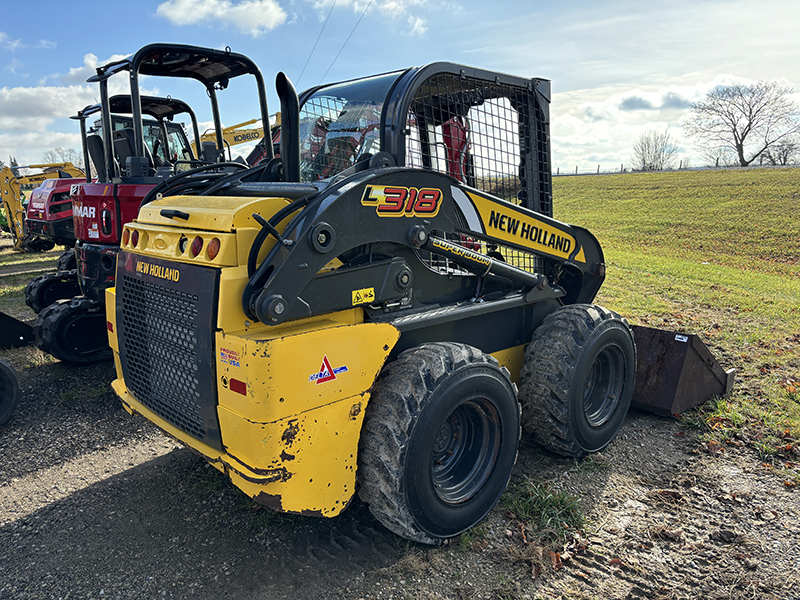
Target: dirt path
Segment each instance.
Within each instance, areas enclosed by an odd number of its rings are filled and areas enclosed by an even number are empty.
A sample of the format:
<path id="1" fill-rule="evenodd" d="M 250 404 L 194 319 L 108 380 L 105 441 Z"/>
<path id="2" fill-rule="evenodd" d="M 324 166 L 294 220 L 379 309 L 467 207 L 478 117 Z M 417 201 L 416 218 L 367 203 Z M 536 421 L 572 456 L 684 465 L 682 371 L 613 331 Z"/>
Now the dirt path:
<path id="1" fill-rule="evenodd" d="M 407 543 L 381 527 L 358 500 L 340 517 L 329 520 L 280 515 L 258 508 L 201 459 L 160 434 L 143 419 L 129 417 L 109 389 L 111 364 L 71 368 L 57 362 L 20 370 L 23 398 L 13 420 L 0 430 L 0 599 L 89 598 L 295 599 L 314 598 L 450 599 L 597 598 L 800 598 L 800 509 L 796 492 L 765 471 L 755 457 L 731 448 L 717 454 L 696 451 L 699 446 L 672 421 L 638 413 L 630 414 L 619 438 L 601 455 L 577 462 L 547 455 L 524 438 L 511 486 L 528 476 L 579 496 L 589 519 L 588 533 L 561 552 L 557 571 L 551 557 L 526 542 L 520 521 L 499 507 L 474 535 L 435 549 Z M 542 566 L 537 578 L 531 576 L 535 566 Z"/>

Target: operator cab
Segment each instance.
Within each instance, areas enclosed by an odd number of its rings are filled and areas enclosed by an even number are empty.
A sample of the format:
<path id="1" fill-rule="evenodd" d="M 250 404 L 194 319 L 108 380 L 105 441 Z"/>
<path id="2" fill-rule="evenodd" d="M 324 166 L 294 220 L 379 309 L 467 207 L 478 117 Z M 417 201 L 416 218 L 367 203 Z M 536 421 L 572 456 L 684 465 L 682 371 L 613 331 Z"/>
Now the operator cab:
<path id="1" fill-rule="evenodd" d="M 112 173 L 117 173 L 122 177 L 140 176 L 145 163 L 148 174 L 161 178 L 174 175 L 176 171 L 186 170 L 201 163 L 193 154 L 183 124 L 175 121 L 175 116 L 184 115 L 190 119 L 193 132 L 197 136 L 198 126 L 196 116 L 187 104 L 177 99 L 141 96 L 142 113 L 150 118 L 142 120 L 142 130 L 145 155 L 138 161 L 134 152 L 135 144 L 131 99 L 130 95 L 118 95 L 109 99 L 110 122 L 112 130 L 111 147 L 113 151 L 113 169 L 109 169 L 102 118 L 97 118 L 90 128 L 86 129 L 86 121 L 92 116 L 102 114 L 102 104 L 89 105 L 72 118 L 81 121 L 85 159 L 93 164 L 100 182 L 108 182 Z M 138 168 L 140 173 L 132 172 Z"/>

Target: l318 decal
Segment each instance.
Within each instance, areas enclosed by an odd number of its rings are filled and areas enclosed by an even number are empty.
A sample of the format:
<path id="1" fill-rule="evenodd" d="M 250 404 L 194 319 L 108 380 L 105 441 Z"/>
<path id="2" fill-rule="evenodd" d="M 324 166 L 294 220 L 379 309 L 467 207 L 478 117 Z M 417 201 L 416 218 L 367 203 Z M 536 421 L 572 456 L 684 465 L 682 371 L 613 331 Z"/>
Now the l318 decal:
<path id="1" fill-rule="evenodd" d="M 374 206 L 378 215 L 382 217 L 410 217 L 417 216 L 432 217 L 437 215 L 441 203 L 442 195 L 441 190 L 433 188 L 411 188 L 396 186 L 380 186 L 372 185 L 365 188 L 361 201 L 363 206 Z"/>

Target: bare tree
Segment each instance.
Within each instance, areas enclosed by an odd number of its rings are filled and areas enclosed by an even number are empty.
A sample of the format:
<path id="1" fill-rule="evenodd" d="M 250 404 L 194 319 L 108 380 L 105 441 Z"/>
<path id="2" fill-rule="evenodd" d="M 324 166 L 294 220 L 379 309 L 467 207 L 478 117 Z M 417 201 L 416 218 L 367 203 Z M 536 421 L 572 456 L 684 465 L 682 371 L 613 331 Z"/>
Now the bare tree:
<path id="1" fill-rule="evenodd" d="M 84 167 L 84 163 L 83 156 L 73 149 L 71 148 L 67 149 L 59 147 L 46 151 L 43 156 L 44 163 L 56 163 L 69 162 L 82 170 Z"/>
<path id="2" fill-rule="evenodd" d="M 767 164 L 783 166 L 791 164 L 796 161 L 798 154 L 800 154 L 800 138 L 796 135 L 790 137 L 786 137 L 775 144 L 764 153 L 764 160 Z"/>
<path id="3" fill-rule="evenodd" d="M 644 171 L 658 171 L 673 168 L 678 148 L 667 130 L 660 132 L 653 130 L 648 130 L 642 134 L 634 144 L 632 160 L 634 169 Z"/>
<path id="4" fill-rule="evenodd" d="M 705 156 L 722 155 L 724 150 L 733 151 L 740 166 L 748 166 L 783 139 L 800 131 L 800 107 L 788 97 L 793 91 L 774 82 L 758 82 L 752 84 L 737 84 L 719 86 L 707 94 L 704 99 L 692 105 L 692 109 L 684 124 L 685 134 L 698 140 L 698 146 Z"/>

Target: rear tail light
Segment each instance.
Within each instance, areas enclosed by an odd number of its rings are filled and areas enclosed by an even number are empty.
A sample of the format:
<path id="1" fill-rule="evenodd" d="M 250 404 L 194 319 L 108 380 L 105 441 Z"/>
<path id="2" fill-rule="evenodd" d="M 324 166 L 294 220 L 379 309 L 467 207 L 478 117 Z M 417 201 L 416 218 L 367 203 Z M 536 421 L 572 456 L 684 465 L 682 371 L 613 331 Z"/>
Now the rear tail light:
<path id="1" fill-rule="evenodd" d="M 196 236 L 192 242 L 190 249 L 190 253 L 193 258 L 199 255 L 202 250 L 203 246 L 203 240 L 201 236 Z"/>
<path id="2" fill-rule="evenodd" d="M 123 233 L 122 242 L 123 240 L 123 245 L 128 245 L 130 238 L 130 230 L 126 228 Z"/>
<path id="3" fill-rule="evenodd" d="M 103 233 L 107 235 L 111 234 L 111 212 L 107 209 L 103 209 L 101 212 L 101 224 Z"/>
<path id="4" fill-rule="evenodd" d="M 221 244 L 219 238 L 212 238 L 208 245 L 208 249 L 207 250 L 209 259 L 213 260 L 217 256 L 219 252 Z"/>
<path id="5" fill-rule="evenodd" d="M 134 230 L 131 237 L 131 244 L 133 248 L 136 248 L 138 244 L 139 240 L 139 232 L 136 230 Z"/>

